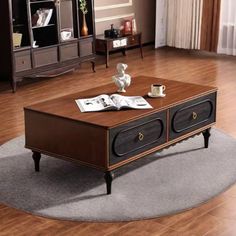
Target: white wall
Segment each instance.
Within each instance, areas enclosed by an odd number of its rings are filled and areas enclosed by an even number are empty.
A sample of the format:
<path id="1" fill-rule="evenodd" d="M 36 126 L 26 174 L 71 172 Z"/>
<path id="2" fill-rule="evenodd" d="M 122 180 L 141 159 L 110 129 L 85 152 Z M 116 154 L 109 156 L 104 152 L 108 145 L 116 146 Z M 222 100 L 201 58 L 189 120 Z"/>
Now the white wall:
<path id="1" fill-rule="evenodd" d="M 137 29 L 138 31 L 142 31 L 142 39 L 143 43 L 153 42 L 155 38 L 155 0 L 94 0 L 95 8 L 96 35 L 103 34 L 105 29 L 110 29 L 110 24 L 114 24 L 114 28 L 119 28 L 122 24 L 125 19 L 134 18 L 136 19 Z"/>

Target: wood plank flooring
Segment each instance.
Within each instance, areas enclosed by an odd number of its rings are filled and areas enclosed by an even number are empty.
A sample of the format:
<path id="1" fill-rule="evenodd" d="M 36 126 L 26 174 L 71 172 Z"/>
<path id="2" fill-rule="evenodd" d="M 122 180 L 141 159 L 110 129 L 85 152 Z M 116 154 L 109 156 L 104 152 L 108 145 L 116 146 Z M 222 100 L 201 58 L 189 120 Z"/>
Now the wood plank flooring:
<path id="1" fill-rule="evenodd" d="M 222 56 L 203 52 L 189 51 L 166 48 L 154 50 L 152 46 L 144 47 L 144 60 L 140 59 L 140 54 L 138 49 L 128 51 L 127 56 L 123 57 L 120 53 L 110 55 L 110 67 L 106 70 L 103 57 L 99 57 L 96 69 L 96 73 L 92 73 L 89 62 L 82 65 L 80 69 L 75 72 L 56 78 L 39 80 L 32 82 L 28 80 L 18 86 L 17 93 L 13 94 L 7 82 L 0 82 L 0 144 L 24 133 L 23 107 L 37 102 L 46 100 L 110 83 L 112 83 L 111 78 L 116 72 L 115 66 L 119 62 L 123 62 L 128 64 L 127 72 L 133 77 L 140 75 L 154 76 L 169 79 L 215 86 L 219 87 L 218 98 L 217 123 L 216 127 L 222 130 L 236 138 L 236 57 Z M 169 236 L 231 236 L 236 235 L 236 184 L 225 192 L 206 203 L 194 209 L 178 214 L 155 219 L 131 222 L 109 223 L 98 223 L 78 222 L 54 220 L 31 215 L 4 205 L 0 203 L 0 235 L 12 235 L 16 236 L 31 235 L 53 235 L 62 236 L 66 235 L 101 236 L 150 236 L 154 235 Z"/>

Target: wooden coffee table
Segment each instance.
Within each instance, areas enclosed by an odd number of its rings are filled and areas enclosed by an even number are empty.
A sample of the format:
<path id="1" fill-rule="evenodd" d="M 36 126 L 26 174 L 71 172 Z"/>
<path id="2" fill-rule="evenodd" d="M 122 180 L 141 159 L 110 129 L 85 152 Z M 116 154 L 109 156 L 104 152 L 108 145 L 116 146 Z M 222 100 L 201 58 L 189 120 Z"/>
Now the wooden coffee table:
<path id="1" fill-rule="evenodd" d="M 215 124 L 216 116 L 216 104 L 217 88 L 211 87 L 144 76 L 132 78 L 132 83 L 125 95 L 142 95 L 153 107 L 153 109 L 143 110 L 126 110 L 101 112 L 81 113 L 75 102 L 75 99 L 96 96 L 100 94 L 109 94 L 116 93 L 116 86 L 112 84 L 107 85 L 32 105 L 24 108 L 25 116 L 25 133 L 26 139 L 25 147 L 33 150 L 33 157 L 35 164 L 35 170 L 39 172 L 39 165 L 41 153 L 98 169 L 105 173 L 105 177 L 107 189 L 107 194 L 111 194 L 111 184 L 113 179 L 113 175 L 112 171 L 131 162 L 192 136 L 201 133 L 203 134 L 205 147 L 207 148 L 210 134 L 210 127 Z M 166 97 L 162 98 L 150 98 L 146 95 L 150 90 L 150 86 L 155 83 L 160 83 L 166 85 Z"/>

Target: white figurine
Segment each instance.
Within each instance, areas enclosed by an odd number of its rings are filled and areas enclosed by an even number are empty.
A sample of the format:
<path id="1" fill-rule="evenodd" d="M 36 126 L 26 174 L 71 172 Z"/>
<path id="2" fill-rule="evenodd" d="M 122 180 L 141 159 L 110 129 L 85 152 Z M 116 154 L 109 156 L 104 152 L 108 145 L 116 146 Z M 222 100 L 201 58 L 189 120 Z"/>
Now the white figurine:
<path id="1" fill-rule="evenodd" d="M 117 64 L 117 68 L 118 74 L 113 76 L 112 75 L 112 80 L 114 81 L 118 88 L 119 88 L 117 92 L 126 92 L 125 88 L 129 86 L 131 82 L 131 76 L 127 74 L 125 74 L 125 70 L 128 66 L 127 64 L 119 63 Z"/>

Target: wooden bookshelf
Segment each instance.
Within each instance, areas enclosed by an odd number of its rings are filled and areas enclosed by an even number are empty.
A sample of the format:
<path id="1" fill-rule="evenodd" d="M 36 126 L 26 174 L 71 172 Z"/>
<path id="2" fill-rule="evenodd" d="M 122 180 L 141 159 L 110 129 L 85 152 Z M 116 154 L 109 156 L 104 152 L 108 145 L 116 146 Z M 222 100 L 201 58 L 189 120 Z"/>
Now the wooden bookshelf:
<path id="1" fill-rule="evenodd" d="M 95 66 L 94 35 L 94 5 L 93 0 L 87 0 L 87 6 L 88 12 L 86 15 L 86 20 L 88 28 L 88 36 L 82 36 L 81 31 L 83 15 L 80 9 L 79 0 L 62 0 L 58 1 L 50 0 L 8 0 L 3 2 L 0 11 L 3 20 L 0 23 L 4 40 L 1 42 L 0 49 L 4 56 L 0 61 L 0 78 L 11 81 L 12 90 L 15 92 L 17 83 L 26 77 L 38 78 L 40 74 L 55 74 L 60 67 L 60 75 L 64 70 L 68 72 L 68 67 L 72 69 L 77 67 L 80 62 L 91 61 L 93 71 Z M 44 15 L 50 11 L 50 16 Z"/>

